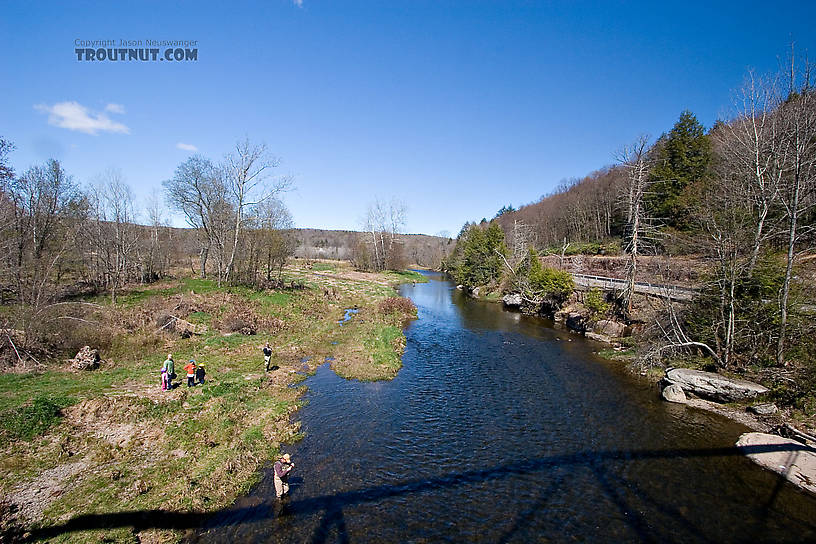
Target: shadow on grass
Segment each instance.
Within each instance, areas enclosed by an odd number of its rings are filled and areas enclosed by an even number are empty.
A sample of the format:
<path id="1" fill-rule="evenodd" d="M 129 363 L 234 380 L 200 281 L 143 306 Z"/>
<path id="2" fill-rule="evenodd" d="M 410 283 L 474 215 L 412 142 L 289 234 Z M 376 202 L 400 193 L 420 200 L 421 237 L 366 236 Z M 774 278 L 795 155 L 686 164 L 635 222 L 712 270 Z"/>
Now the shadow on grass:
<path id="1" fill-rule="evenodd" d="M 749 454 L 779 452 L 813 451 L 805 446 L 779 445 L 758 445 L 739 448 L 735 447 L 628 451 L 615 450 L 578 452 L 510 463 L 479 470 L 452 473 L 429 479 L 408 480 L 328 495 L 284 501 L 283 505 L 264 502 L 250 506 L 228 508 L 213 514 L 159 510 L 127 511 L 103 514 L 85 514 L 60 524 L 31 530 L 28 536 L 31 540 L 49 539 L 77 531 L 131 527 L 136 532 L 148 529 L 166 529 L 185 530 L 192 529 L 215 530 L 272 517 L 298 518 L 322 512 L 322 517 L 310 540 L 316 543 L 330 541 L 332 532 L 336 532 L 339 542 L 349 542 L 343 511 L 345 507 L 380 501 L 394 497 L 427 493 L 432 491 L 551 470 L 554 477 L 552 483 L 542 491 L 536 505 L 536 510 L 542 508 L 564 483 L 566 468 L 588 468 L 598 481 L 603 492 L 620 511 L 626 513 L 626 522 L 640 541 L 652 541 L 656 538 L 648 530 L 647 520 L 618 492 L 619 485 L 603 464 L 608 461 L 624 461 L 734 456 Z M 670 504 L 663 504 L 654 497 L 649 497 L 660 510 L 679 517 L 679 521 L 705 541 L 703 533 Z M 534 511 L 523 512 L 509 532 L 502 536 L 501 541 L 506 542 L 534 518 Z M 21 536 L 7 532 L 0 541 L 11 541 Z M 778 492 L 778 487 L 765 507 L 765 513 L 769 511 Z M 810 529 L 816 529 L 816 520 L 806 523 Z M 199 541 L 199 537 L 192 537 L 191 542 Z M 780 476 L 779 488 L 785 479 Z"/>

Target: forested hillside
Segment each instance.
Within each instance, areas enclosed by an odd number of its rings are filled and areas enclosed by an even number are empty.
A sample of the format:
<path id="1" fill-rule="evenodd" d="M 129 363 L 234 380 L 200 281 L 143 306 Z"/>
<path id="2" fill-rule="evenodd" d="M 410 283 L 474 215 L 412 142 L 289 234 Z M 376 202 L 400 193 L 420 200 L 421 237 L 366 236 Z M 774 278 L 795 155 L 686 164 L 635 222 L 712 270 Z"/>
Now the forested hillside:
<path id="1" fill-rule="evenodd" d="M 459 233 L 455 250 L 444 266 L 462 287 L 496 294 L 519 293 L 539 310 L 557 307 L 569 276 L 559 277 L 559 271 L 584 272 L 575 265 L 595 262 L 591 255 L 605 255 L 608 274 L 625 280 L 627 287 L 609 295 L 602 313 L 636 326 L 647 355 L 664 363 L 667 356 L 700 357 L 721 369 L 774 368 L 775 385 L 801 399 L 811 394 L 816 380 L 812 285 L 816 226 L 816 95 L 809 68 L 796 60 L 785 70 L 763 77 L 748 72 L 743 86 L 736 91 L 731 114 L 707 130 L 690 111 L 682 111 L 674 126 L 654 140 L 644 135 L 615 154 L 616 162 L 582 178 L 563 183 L 552 193 L 518 209 L 505 205 L 492 220 L 466 224 Z M 655 302 L 637 301 L 634 283 L 644 278 L 643 261 L 649 259 L 649 281 L 690 282 L 700 290 L 693 300 L 683 304 L 671 303 L 654 312 Z M 550 255 L 541 274 L 536 251 Z M 584 260 L 570 261 L 568 255 L 587 254 Z"/>

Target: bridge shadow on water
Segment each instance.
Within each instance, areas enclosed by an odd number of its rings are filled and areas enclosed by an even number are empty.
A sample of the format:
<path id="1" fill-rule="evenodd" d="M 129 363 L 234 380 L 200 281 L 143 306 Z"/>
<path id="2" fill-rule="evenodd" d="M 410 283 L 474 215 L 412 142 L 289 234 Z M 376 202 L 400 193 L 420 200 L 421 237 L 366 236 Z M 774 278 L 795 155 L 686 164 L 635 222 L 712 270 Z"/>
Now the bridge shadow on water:
<path id="1" fill-rule="evenodd" d="M 436 490 L 549 471 L 553 474 L 550 484 L 543 489 L 532 506 L 519 514 L 511 528 L 500 537 L 499 542 L 507 542 L 532 522 L 564 483 L 571 469 L 586 468 L 593 474 L 601 490 L 620 511 L 629 528 L 640 541 L 651 542 L 659 540 L 658 535 L 653 534 L 642 514 L 630 504 L 621 492 L 624 483 L 603 465 L 610 461 L 622 461 L 739 456 L 751 453 L 813 451 L 805 446 L 775 445 L 760 445 L 739 448 L 733 447 L 628 451 L 589 451 L 545 457 L 500 465 L 478 470 L 447 474 L 434 478 L 402 481 L 329 495 L 264 502 L 250 506 L 232 507 L 213 513 L 144 510 L 80 515 L 60 524 L 31 530 L 29 534 L 32 540 L 54 538 L 67 533 L 94 529 L 130 527 L 136 532 L 148 529 L 216 530 L 275 517 L 295 521 L 306 516 L 319 515 L 320 520 L 309 541 L 315 543 L 328 542 L 334 533 L 338 542 L 351 542 L 345 523 L 344 509 L 351 506 L 376 502 L 395 497 L 431 493 Z M 661 512 L 674 518 L 701 541 L 708 542 L 705 533 L 669 502 L 671 497 L 660 499 L 636 488 L 635 493 L 640 500 L 647 501 Z M 764 513 L 768 514 L 785 482 L 784 477 L 779 476 L 775 487 L 764 507 Z M 805 521 L 799 520 L 807 529 L 816 531 L 816 518 Z M 7 534 L 1 541 L 14 540 L 17 535 Z M 189 541 L 196 542 L 205 536 L 192 536 Z M 792 541 L 797 537 L 791 533 Z"/>

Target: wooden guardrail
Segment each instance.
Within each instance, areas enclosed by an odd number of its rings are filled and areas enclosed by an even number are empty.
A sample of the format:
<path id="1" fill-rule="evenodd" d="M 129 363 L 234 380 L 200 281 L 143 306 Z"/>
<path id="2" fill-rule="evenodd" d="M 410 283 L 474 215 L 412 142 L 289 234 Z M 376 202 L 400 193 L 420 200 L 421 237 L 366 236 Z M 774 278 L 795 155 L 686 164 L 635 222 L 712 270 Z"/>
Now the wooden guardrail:
<path id="1" fill-rule="evenodd" d="M 635 282 L 635 292 L 637 293 L 674 300 L 688 301 L 692 299 L 694 295 L 698 293 L 697 289 L 692 288 L 645 282 Z M 622 279 L 574 273 L 572 275 L 577 287 L 588 288 L 596 287 L 601 289 L 613 291 L 626 289 L 627 281 Z"/>

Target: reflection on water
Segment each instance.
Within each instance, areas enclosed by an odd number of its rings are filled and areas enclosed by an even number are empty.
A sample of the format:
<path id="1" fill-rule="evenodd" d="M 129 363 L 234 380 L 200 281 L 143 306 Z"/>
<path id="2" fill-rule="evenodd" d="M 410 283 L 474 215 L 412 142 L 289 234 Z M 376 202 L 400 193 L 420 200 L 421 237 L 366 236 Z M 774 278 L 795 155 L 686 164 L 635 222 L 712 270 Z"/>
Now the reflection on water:
<path id="1" fill-rule="evenodd" d="M 658 541 L 709 542 L 760 541 L 804 541 L 816 539 L 816 502 L 736 453 L 732 445 L 745 428 L 715 415 L 659 401 L 656 390 L 592 354 L 593 345 L 536 319 L 500 310 L 498 306 L 469 299 L 433 274 L 431 283 L 403 287 L 402 293 L 416 302 L 420 317 L 408 327 L 403 369 L 392 382 L 364 383 L 339 379 L 325 364 L 308 381 L 308 405 L 299 412 L 307 438 L 290 449 L 297 464 L 290 498 L 277 502 L 269 476 L 232 508 L 214 517 L 194 540 L 202 542 L 403 542 Z"/>

